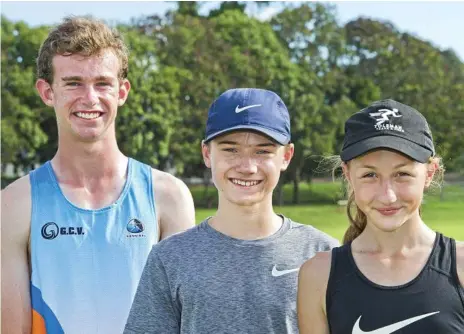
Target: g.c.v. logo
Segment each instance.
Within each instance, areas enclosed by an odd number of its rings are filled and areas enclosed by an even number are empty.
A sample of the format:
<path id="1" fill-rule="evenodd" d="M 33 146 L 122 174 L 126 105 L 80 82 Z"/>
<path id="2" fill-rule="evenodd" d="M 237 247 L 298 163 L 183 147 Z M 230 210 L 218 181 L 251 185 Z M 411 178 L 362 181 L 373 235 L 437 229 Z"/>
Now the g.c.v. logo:
<path id="1" fill-rule="evenodd" d="M 56 223 L 52 222 L 47 222 L 49 223 L 44 224 L 41 230 L 41 234 L 43 238 L 49 240 L 54 239 L 59 235 L 83 235 L 85 234 L 83 228 L 84 227 L 62 227 L 60 228 Z"/>

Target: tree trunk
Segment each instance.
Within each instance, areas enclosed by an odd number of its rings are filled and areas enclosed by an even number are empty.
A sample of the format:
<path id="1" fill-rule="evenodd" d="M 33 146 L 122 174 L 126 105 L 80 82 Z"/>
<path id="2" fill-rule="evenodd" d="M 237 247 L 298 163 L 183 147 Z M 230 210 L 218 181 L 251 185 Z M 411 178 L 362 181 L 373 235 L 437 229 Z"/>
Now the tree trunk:
<path id="1" fill-rule="evenodd" d="M 205 169 L 203 175 L 203 192 L 201 202 L 203 203 L 201 204 L 208 208 L 209 208 L 210 204 L 210 200 L 208 196 L 208 192 L 210 180 L 210 173 L 208 169 Z"/>
<path id="2" fill-rule="evenodd" d="M 301 175 L 300 177 L 301 172 L 301 168 L 299 166 L 297 167 L 296 168 L 293 177 L 293 196 L 292 203 L 295 204 L 299 204 L 300 200 L 299 195 L 299 184 L 301 180 Z"/>
<path id="3" fill-rule="evenodd" d="M 274 204 L 276 204 L 278 206 L 283 206 L 284 204 L 284 198 L 283 193 L 284 195 L 283 189 L 284 183 L 281 177 L 274 192 Z"/>

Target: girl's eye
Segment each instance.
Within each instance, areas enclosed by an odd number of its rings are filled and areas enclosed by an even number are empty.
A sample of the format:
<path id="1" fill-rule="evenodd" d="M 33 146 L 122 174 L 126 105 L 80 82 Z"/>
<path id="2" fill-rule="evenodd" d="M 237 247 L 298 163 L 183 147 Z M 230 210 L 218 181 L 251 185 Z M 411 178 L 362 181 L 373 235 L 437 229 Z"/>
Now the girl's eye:
<path id="1" fill-rule="evenodd" d="M 373 172 L 369 172 L 371 173 L 367 173 L 362 176 L 364 178 L 372 178 L 376 176 L 377 175 Z"/>
<path id="2" fill-rule="evenodd" d="M 407 177 L 412 175 L 406 172 L 399 172 L 398 171 L 397 176 L 403 177 Z"/>

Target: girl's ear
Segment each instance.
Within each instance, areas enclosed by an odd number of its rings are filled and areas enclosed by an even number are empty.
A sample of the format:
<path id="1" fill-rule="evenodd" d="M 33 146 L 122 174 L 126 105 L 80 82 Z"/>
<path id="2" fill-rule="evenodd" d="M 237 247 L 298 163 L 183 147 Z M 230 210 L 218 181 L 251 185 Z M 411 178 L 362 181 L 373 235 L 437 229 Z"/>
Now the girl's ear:
<path id="1" fill-rule="evenodd" d="M 350 185 L 351 187 L 351 179 L 349 171 L 349 164 L 344 162 L 343 161 L 341 165 L 343 173 L 343 174 L 345 178 Z"/>
<path id="2" fill-rule="evenodd" d="M 433 180 L 435 174 L 439 167 L 438 163 L 434 161 L 433 161 L 426 164 L 427 167 L 425 185 L 425 189 L 427 189 L 431 184 Z"/>

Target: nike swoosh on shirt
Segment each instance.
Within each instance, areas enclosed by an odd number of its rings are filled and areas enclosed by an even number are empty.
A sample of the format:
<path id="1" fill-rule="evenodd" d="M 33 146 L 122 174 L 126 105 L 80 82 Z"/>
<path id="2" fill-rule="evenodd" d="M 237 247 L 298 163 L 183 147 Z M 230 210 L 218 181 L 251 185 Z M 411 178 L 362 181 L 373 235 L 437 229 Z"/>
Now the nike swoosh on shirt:
<path id="1" fill-rule="evenodd" d="M 359 325 L 362 315 L 358 318 L 352 330 L 352 334 L 390 334 L 396 331 L 413 323 L 422 319 L 433 315 L 439 313 L 439 311 L 425 314 L 407 319 L 387 326 L 371 331 L 365 331 L 361 330 Z"/>
<path id="2" fill-rule="evenodd" d="M 285 275 L 290 273 L 299 271 L 300 268 L 291 269 L 285 270 L 277 270 L 276 266 L 274 265 L 271 273 L 273 277 L 277 277 Z"/>
<path id="3" fill-rule="evenodd" d="M 257 104 L 255 105 L 251 105 L 240 108 L 238 104 L 236 108 L 235 110 L 235 113 L 239 113 L 250 108 L 261 106 L 261 104 Z"/>

